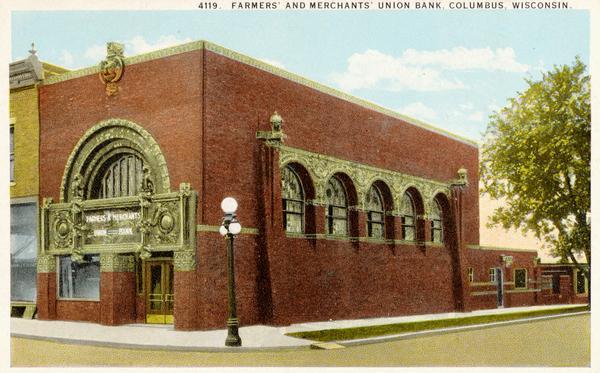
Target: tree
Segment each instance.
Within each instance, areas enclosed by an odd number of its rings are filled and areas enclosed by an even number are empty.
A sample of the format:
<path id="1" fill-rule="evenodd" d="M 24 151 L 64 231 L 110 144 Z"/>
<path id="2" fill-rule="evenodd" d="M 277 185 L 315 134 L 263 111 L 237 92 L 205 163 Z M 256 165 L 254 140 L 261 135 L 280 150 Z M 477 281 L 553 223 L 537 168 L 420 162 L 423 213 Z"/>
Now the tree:
<path id="1" fill-rule="evenodd" d="M 577 57 L 572 65 L 555 66 L 552 71 L 544 73 L 540 81 L 525 79 L 528 87 L 525 91 L 510 99 L 508 105 L 491 115 L 482 149 L 480 170 L 483 186 L 481 192 L 506 202 L 505 206 L 495 210 L 491 217 L 491 225 L 502 225 L 505 229 L 514 228 L 532 232 L 549 246 L 552 255 L 560 258 L 562 262 L 571 261 L 582 270 L 590 283 L 589 269 L 577 262 L 577 256 L 583 254 L 591 268 L 590 218 L 591 198 L 590 177 L 591 137 L 590 78 L 583 63 Z"/>

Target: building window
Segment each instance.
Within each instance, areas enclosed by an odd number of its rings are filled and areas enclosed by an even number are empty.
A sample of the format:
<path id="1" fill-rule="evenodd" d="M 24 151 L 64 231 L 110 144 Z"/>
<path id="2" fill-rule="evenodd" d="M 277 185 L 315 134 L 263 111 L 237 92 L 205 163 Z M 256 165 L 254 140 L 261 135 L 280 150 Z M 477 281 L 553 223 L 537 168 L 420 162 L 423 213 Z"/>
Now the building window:
<path id="1" fill-rule="evenodd" d="M 434 200 L 433 202 L 431 220 L 431 234 L 433 242 L 442 243 L 444 238 L 443 236 L 442 211 L 438 201 Z"/>
<path id="2" fill-rule="evenodd" d="M 489 281 L 492 282 L 496 283 L 496 272 L 495 268 L 490 268 L 489 271 Z"/>
<path id="3" fill-rule="evenodd" d="M 473 281 L 474 283 L 474 269 L 470 267 L 467 270 L 467 274 L 468 282 L 472 283 Z"/>
<path id="4" fill-rule="evenodd" d="M 11 205 L 10 235 L 10 241 L 11 249 L 10 253 L 11 273 L 11 300 L 16 301 L 35 301 L 36 297 L 36 267 L 37 245 L 37 207 L 36 203 L 27 203 L 23 204 L 15 204 Z"/>
<path id="5" fill-rule="evenodd" d="M 367 215 L 367 229 L 368 237 L 377 238 L 384 238 L 384 221 L 385 217 L 383 201 L 381 193 L 375 185 L 372 185 L 368 192 L 366 199 Z"/>
<path id="6" fill-rule="evenodd" d="M 527 288 L 527 270 L 525 269 L 515 269 L 514 274 L 514 285 L 516 289 L 522 289 Z"/>
<path id="7" fill-rule="evenodd" d="M 402 227 L 402 239 L 409 241 L 414 241 L 416 236 L 416 212 L 415 205 L 413 199 L 409 193 L 405 192 L 402 198 L 400 207 L 400 211 Z"/>
<path id="8" fill-rule="evenodd" d="M 329 179 L 326 189 L 327 207 L 327 233 L 333 235 L 347 235 L 348 231 L 347 194 L 341 181 L 336 177 L 334 176 Z"/>
<path id="9" fill-rule="evenodd" d="M 144 162 L 140 157 L 134 154 L 122 154 L 115 160 L 108 163 L 108 166 L 104 167 L 100 177 L 93 187 L 92 198 L 110 198 L 137 195 L 142 179 Z"/>
<path id="10" fill-rule="evenodd" d="M 282 169 L 282 186 L 283 208 L 283 224 L 284 228 L 287 232 L 298 233 L 304 232 L 304 224 L 305 196 L 299 176 L 288 166 Z"/>
<path id="11" fill-rule="evenodd" d="M 9 142 L 10 142 L 9 146 L 10 162 L 10 181 L 13 182 L 15 181 L 14 170 L 15 159 L 14 140 L 14 126 L 10 126 L 10 137 Z"/>
<path id="12" fill-rule="evenodd" d="M 587 292 L 587 279 L 583 271 L 576 269 L 576 277 L 575 275 L 576 281 L 575 287 L 576 291 L 576 294 L 586 294 Z"/>
<path id="13" fill-rule="evenodd" d="M 85 255 L 83 263 L 77 263 L 72 261 L 70 256 L 63 256 L 59 257 L 59 298 L 89 299 L 99 299 L 100 260 L 98 254 L 93 255 Z"/>

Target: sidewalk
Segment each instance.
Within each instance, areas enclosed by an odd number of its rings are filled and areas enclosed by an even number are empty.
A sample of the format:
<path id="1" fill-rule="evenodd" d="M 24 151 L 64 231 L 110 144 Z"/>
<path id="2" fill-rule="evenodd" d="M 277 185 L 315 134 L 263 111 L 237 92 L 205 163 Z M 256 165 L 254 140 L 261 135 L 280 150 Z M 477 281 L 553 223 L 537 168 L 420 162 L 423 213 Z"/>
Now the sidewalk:
<path id="1" fill-rule="evenodd" d="M 132 348 L 165 349 L 232 352 L 241 350 L 307 348 L 313 343 L 312 341 L 289 337 L 283 334 L 293 332 L 368 326 L 475 316 L 512 313 L 516 312 L 578 307 L 582 305 L 553 305 L 549 306 L 519 307 L 500 309 L 482 310 L 465 313 L 449 313 L 365 319 L 304 323 L 281 327 L 259 325 L 240 327 L 239 331 L 243 347 L 225 347 L 224 343 L 227 333 L 226 329 L 206 331 L 175 331 L 171 325 L 130 324 L 121 326 L 110 326 L 81 322 L 29 320 L 11 317 L 11 336 L 18 337 L 52 340 L 71 343 L 105 345 Z M 380 341 L 382 337 L 370 338 L 371 341 Z M 386 340 L 395 336 L 384 336 Z M 363 344 L 369 340 L 361 340 Z"/>

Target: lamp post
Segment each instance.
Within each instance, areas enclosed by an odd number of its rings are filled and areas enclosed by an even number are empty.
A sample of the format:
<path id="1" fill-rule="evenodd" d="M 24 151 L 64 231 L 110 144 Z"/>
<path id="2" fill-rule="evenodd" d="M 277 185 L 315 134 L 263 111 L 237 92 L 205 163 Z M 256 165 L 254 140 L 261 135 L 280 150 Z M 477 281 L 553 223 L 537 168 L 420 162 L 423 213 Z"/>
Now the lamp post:
<path id="1" fill-rule="evenodd" d="M 226 237 L 227 241 L 227 265 L 228 287 L 228 298 L 229 316 L 227 322 L 228 334 L 225 343 L 226 346 L 241 346 L 241 339 L 238 333 L 239 322 L 237 318 L 235 292 L 234 263 L 233 241 L 235 237 L 241 230 L 241 226 L 236 217 L 235 212 L 238 206 L 237 202 L 234 198 L 228 197 L 221 202 L 221 208 L 225 214 L 219 231 L 222 236 Z"/>

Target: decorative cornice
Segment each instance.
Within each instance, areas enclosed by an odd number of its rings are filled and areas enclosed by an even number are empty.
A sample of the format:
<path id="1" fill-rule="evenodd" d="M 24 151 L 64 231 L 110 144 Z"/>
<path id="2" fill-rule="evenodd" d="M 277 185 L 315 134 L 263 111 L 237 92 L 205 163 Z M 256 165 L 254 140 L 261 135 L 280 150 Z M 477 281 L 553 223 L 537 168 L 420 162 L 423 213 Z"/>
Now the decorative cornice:
<path id="1" fill-rule="evenodd" d="M 303 77 L 242 54 L 207 41 L 200 40 L 134 56 L 124 58 L 125 66 L 149 61 L 187 52 L 205 49 L 239 62 L 243 63 L 321 92 L 378 112 L 404 121 L 408 123 L 461 142 L 471 146 L 479 147 L 475 141 L 436 127 L 424 122 L 393 111 L 376 104 Z M 98 74 L 101 69 L 97 66 L 86 68 L 47 78 L 42 84 L 49 85 L 93 74 Z"/>
<path id="2" fill-rule="evenodd" d="M 119 255 L 115 253 L 100 253 L 100 272 L 133 272 L 135 267 L 134 255 Z"/>

